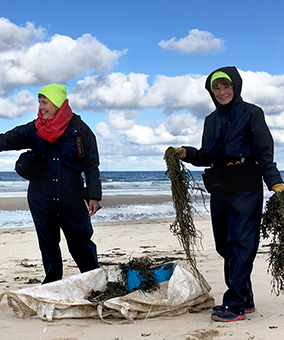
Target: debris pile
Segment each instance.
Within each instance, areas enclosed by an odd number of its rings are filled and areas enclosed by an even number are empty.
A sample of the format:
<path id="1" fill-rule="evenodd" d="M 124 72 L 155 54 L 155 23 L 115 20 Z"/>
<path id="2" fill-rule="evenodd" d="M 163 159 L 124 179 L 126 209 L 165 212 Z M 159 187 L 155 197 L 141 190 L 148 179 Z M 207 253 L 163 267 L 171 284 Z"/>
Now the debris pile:
<path id="1" fill-rule="evenodd" d="M 107 300 L 111 298 L 123 296 L 129 293 L 127 286 L 127 274 L 129 270 L 133 270 L 139 272 L 140 284 L 132 290 L 141 290 L 144 292 L 150 292 L 159 289 L 159 283 L 157 282 L 154 270 L 155 269 L 161 266 L 161 264 L 159 264 L 153 260 L 146 256 L 147 257 L 134 258 L 126 264 L 119 264 L 122 274 L 122 282 L 108 282 L 106 287 L 104 291 L 96 291 L 92 290 L 90 294 L 85 298 L 91 302 L 102 302 Z"/>
<path id="2" fill-rule="evenodd" d="M 124 283 L 120 282 L 108 282 L 106 287 L 104 291 L 96 291 L 92 290 L 90 294 L 88 295 L 86 299 L 93 303 L 106 301 L 107 300 L 115 297 L 127 295 L 129 293 Z"/>
<path id="3" fill-rule="evenodd" d="M 133 270 L 139 272 L 140 282 L 138 286 L 133 289 L 135 290 L 139 290 L 139 289 L 145 292 L 150 292 L 158 289 L 159 288 L 159 284 L 157 282 L 155 274 L 153 270 L 155 266 L 155 268 L 158 266 L 156 262 L 147 257 L 134 258 L 126 264 L 125 265 L 121 265 L 122 273 L 124 279 L 126 283 L 127 279 L 127 274 L 129 270 Z"/>

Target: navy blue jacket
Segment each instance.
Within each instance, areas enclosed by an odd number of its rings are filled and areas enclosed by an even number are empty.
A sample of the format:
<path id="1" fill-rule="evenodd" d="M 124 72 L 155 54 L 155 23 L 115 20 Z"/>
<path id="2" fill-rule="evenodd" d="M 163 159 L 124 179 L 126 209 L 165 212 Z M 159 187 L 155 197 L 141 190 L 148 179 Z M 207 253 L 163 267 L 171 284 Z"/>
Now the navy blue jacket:
<path id="1" fill-rule="evenodd" d="M 62 136 L 54 143 L 49 143 L 38 136 L 34 121 L 28 123 L 14 128 L 4 134 L 0 134 L 0 151 L 9 150 L 31 149 L 40 153 L 46 153 L 47 166 L 40 182 L 30 182 L 29 189 L 29 194 L 33 195 L 37 195 L 39 200 L 43 198 L 47 200 L 53 200 L 60 204 L 62 202 L 67 204 L 71 201 L 81 200 L 80 195 L 83 189 L 83 185 L 82 172 L 84 172 L 89 195 L 90 199 L 101 200 L 101 183 L 99 177 L 99 159 L 96 140 L 95 136 L 88 126 L 81 120 L 80 116 L 74 114 L 67 128 Z M 81 146 L 76 144 L 81 141 Z"/>
<path id="2" fill-rule="evenodd" d="M 241 97 L 242 80 L 236 68 L 234 67 L 223 67 L 211 73 L 208 77 L 206 81 L 205 87 L 208 91 L 216 107 L 215 111 L 205 118 L 204 129 L 202 139 L 202 147 L 198 149 L 191 147 L 185 147 L 187 153 L 183 161 L 189 162 L 196 166 L 209 166 L 213 163 L 226 163 L 233 159 L 249 158 L 256 162 L 259 166 L 260 172 L 269 189 L 276 183 L 282 183 L 282 179 L 276 165 L 273 161 L 274 150 L 273 139 L 265 121 L 264 114 L 261 108 L 257 106 L 243 101 Z M 210 80 L 212 76 L 217 71 L 222 71 L 229 75 L 234 85 L 234 97 L 228 111 L 218 103 L 210 88 Z"/>

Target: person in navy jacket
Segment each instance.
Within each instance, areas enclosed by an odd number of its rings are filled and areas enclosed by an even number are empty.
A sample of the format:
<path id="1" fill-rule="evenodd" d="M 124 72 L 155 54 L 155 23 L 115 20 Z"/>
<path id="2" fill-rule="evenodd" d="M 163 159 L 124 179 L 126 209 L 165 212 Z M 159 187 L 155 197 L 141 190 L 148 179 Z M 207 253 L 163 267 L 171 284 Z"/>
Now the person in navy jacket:
<path id="1" fill-rule="evenodd" d="M 43 283 L 47 283 L 61 279 L 63 274 L 62 259 L 59 245 L 60 241 L 60 228 L 64 232 L 69 251 L 81 272 L 85 272 L 99 267 L 97 259 L 97 253 L 96 244 L 91 240 L 93 229 L 90 220 L 90 216 L 94 215 L 99 208 L 99 202 L 101 198 L 101 184 L 99 176 L 99 159 L 96 138 L 90 128 L 81 120 L 80 116 L 73 113 L 69 105 L 65 85 L 51 84 L 41 88 L 38 94 L 39 106 L 37 119 L 24 125 L 18 126 L 10 131 L 0 135 L 0 151 L 11 150 L 30 149 L 45 156 L 45 167 L 40 179 L 36 181 L 30 181 L 28 189 L 28 202 L 35 226 L 37 234 L 46 276 Z M 86 185 L 85 190 L 82 174 L 85 173 Z"/>
<path id="2" fill-rule="evenodd" d="M 201 149 L 188 146 L 175 148 L 176 152 L 181 160 L 195 165 L 208 167 L 205 171 L 203 178 L 206 189 L 211 193 L 210 202 L 211 215 L 213 230 L 217 252 L 224 258 L 224 274 L 227 290 L 224 294 L 222 304 L 213 307 L 212 319 L 216 321 L 235 321 L 244 319 L 247 314 L 255 310 L 251 279 L 253 264 L 259 244 L 259 228 L 263 204 L 263 193 L 262 178 L 270 191 L 280 192 L 284 190 L 283 182 L 279 172 L 273 160 L 274 153 L 272 136 L 266 124 L 263 111 L 260 107 L 243 101 L 241 96 L 242 80 L 239 73 L 235 67 L 222 67 L 212 72 L 207 78 L 205 86 L 217 108 L 205 119 Z"/>

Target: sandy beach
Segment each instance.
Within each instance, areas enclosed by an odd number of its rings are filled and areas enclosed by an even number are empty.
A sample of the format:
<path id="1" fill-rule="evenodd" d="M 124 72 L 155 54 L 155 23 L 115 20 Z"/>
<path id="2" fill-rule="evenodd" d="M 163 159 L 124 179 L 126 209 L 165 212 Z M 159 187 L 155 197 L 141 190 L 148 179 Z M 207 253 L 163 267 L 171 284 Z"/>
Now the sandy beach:
<path id="1" fill-rule="evenodd" d="M 170 317 L 160 317 L 142 320 L 138 320 L 134 323 L 126 323 L 121 320 L 114 320 L 112 325 L 105 324 L 99 319 L 66 319 L 46 322 L 37 318 L 19 319 L 8 306 L 5 296 L 0 304 L 0 338 L 4 340 L 26 339 L 61 340 L 88 340 L 95 339 L 118 340 L 133 340 L 145 338 L 151 340 L 173 340 L 177 339 L 192 340 L 200 339 L 204 340 L 219 339 L 256 340 L 265 339 L 282 340 L 284 336 L 284 299 L 283 295 L 276 297 L 271 291 L 271 276 L 267 273 L 268 257 L 266 243 L 262 242 L 259 248 L 252 277 L 255 296 L 256 310 L 253 314 L 248 315 L 246 320 L 230 323 L 223 323 L 215 322 L 210 319 L 211 310 L 206 310 L 200 313 L 187 313 L 180 316 Z M 122 222 L 106 222 L 94 223 L 94 231 L 93 239 L 98 247 L 98 255 L 101 266 L 107 266 L 119 263 L 126 263 L 131 257 L 146 256 L 158 259 L 166 256 L 174 260 L 184 260 L 184 253 L 177 239 L 170 231 L 170 225 L 174 219 L 154 219 L 150 220 L 137 220 Z M 9 290 L 23 289 L 38 284 L 27 284 L 32 278 L 40 281 L 44 278 L 44 274 L 35 231 L 30 227 L 28 228 L 0 229 L 0 293 Z M 196 228 L 202 232 L 204 236 L 198 257 L 198 268 L 201 272 L 211 287 L 211 293 L 218 305 L 221 301 L 222 295 L 225 289 L 223 277 L 223 261 L 215 251 L 210 219 L 210 217 L 195 217 Z M 61 245 L 64 262 L 64 278 L 80 273 L 68 252 L 63 235 Z M 120 204 L 131 202 L 149 202 L 149 196 L 133 196 L 105 197 L 102 206 Z M 26 198 L 0 199 L 0 209 L 27 209 Z M 153 201 L 169 199 L 164 197 L 152 197 Z"/>

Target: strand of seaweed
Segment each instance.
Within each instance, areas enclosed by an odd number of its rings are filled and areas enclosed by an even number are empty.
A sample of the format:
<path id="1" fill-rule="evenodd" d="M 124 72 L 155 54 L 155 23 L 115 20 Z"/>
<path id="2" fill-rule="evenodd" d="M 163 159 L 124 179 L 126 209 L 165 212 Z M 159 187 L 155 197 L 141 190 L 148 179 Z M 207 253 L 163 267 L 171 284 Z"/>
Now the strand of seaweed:
<path id="1" fill-rule="evenodd" d="M 268 271 L 272 276 L 272 282 L 271 280 L 272 287 L 271 291 L 275 293 L 277 296 L 284 292 L 284 192 L 280 192 L 272 195 L 269 199 L 266 204 L 265 210 L 262 216 L 261 227 L 261 233 L 263 238 L 270 240 L 269 246 Z"/>
<path id="2" fill-rule="evenodd" d="M 167 166 L 167 174 L 169 175 L 171 182 L 172 197 L 176 214 L 175 220 L 170 227 L 171 232 L 177 237 L 186 254 L 187 259 L 196 273 L 199 279 L 201 274 L 200 274 L 197 268 L 195 248 L 197 248 L 197 240 L 201 241 L 203 237 L 203 234 L 195 228 L 193 219 L 194 215 L 194 209 L 192 205 L 192 195 L 198 190 L 202 191 L 202 190 L 195 181 L 191 173 L 178 158 L 173 147 L 169 147 L 166 151 L 164 156 Z"/>

